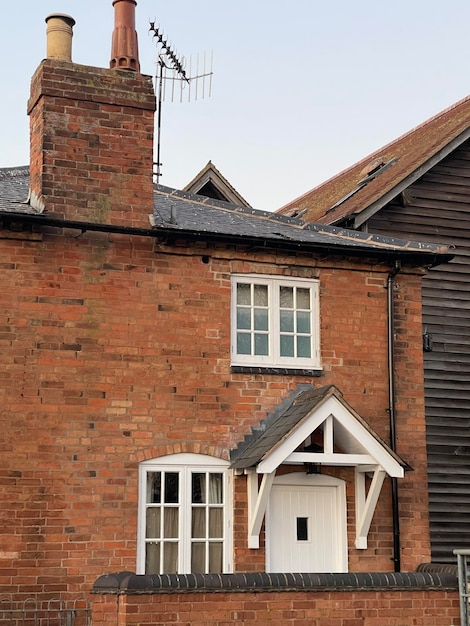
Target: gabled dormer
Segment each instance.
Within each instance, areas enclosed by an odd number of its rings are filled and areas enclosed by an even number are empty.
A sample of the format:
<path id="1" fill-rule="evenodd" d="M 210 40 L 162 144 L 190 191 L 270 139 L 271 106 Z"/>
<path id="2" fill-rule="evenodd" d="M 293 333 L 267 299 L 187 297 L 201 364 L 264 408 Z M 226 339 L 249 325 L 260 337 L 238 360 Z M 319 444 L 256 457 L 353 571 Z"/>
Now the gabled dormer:
<path id="1" fill-rule="evenodd" d="M 205 167 L 183 188 L 183 191 L 198 195 L 204 196 L 216 200 L 220 200 L 248 208 L 251 206 L 239 193 L 221 173 L 210 160 Z"/>

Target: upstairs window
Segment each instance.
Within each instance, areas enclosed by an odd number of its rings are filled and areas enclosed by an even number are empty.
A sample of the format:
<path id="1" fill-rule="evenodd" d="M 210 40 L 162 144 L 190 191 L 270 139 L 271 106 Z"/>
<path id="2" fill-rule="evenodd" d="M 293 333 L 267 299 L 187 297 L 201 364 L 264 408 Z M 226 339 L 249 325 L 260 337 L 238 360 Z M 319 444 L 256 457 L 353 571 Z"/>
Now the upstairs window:
<path id="1" fill-rule="evenodd" d="M 220 573 L 230 571 L 230 553 L 229 516 L 230 488 L 227 464 L 220 460 L 202 455 L 186 454 L 177 454 L 142 463 L 140 467 L 140 497 L 138 572 L 149 574 L 192 573 Z"/>
<path id="2" fill-rule="evenodd" d="M 232 365 L 302 368 L 319 368 L 319 328 L 318 281 L 279 277 L 270 277 L 251 275 L 233 275 L 232 280 Z"/>

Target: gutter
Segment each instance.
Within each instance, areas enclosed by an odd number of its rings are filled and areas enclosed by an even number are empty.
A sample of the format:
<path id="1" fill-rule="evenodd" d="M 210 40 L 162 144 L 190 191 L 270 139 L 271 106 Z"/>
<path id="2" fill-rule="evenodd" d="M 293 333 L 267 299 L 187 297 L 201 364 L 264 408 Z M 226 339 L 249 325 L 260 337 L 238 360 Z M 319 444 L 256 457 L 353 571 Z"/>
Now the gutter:
<path id="1" fill-rule="evenodd" d="M 395 336 L 394 295 L 393 293 L 395 284 L 394 279 L 401 269 L 401 262 L 396 259 L 394 267 L 388 276 L 387 283 L 387 310 L 388 332 L 388 366 L 389 400 L 389 413 L 390 445 L 391 449 L 396 453 L 396 400 L 395 377 L 395 359 L 394 340 Z M 401 572 L 400 537 L 399 508 L 398 497 L 398 483 L 396 477 L 391 477 L 392 521 L 393 519 L 393 552 L 394 572 Z"/>

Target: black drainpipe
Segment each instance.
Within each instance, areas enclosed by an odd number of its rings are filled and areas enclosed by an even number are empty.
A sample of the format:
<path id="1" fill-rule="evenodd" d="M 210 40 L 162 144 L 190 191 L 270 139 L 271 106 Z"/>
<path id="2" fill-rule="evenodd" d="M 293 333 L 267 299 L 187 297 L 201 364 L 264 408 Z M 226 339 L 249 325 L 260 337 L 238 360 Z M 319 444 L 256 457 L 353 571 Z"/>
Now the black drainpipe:
<path id="1" fill-rule="evenodd" d="M 401 262 L 396 259 L 394 267 L 388 276 L 387 286 L 388 316 L 388 360 L 389 382 L 389 412 L 390 434 L 390 446 L 393 451 L 396 451 L 396 422 L 395 399 L 395 367 L 394 344 L 395 327 L 394 326 L 394 277 L 398 274 L 401 269 Z M 397 477 L 391 477 L 391 485 L 393 529 L 393 550 L 394 572 L 401 572 L 400 547 L 400 533 Z"/>

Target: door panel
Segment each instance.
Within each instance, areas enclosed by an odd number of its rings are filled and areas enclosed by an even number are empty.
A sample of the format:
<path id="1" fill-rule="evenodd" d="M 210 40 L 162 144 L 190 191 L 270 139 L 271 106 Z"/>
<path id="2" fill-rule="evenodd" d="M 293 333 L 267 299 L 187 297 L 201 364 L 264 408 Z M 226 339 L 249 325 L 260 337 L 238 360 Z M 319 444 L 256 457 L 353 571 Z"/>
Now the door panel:
<path id="1" fill-rule="evenodd" d="M 343 537 L 339 536 L 341 530 L 339 504 L 337 486 L 293 485 L 276 484 L 272 487 L 267 518 L 267 569 L 271 572 L 331 572 L 346 571 L 342 562 L 343 546 Z"/>

